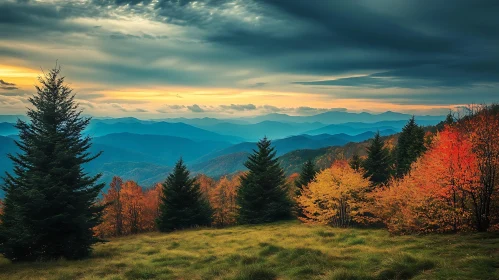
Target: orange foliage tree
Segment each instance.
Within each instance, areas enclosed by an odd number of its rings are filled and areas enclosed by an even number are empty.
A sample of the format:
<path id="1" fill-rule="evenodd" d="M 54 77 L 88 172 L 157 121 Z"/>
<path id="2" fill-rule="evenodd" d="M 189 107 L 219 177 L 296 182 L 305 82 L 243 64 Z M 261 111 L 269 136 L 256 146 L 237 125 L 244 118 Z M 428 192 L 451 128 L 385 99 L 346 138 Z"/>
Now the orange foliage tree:
<path id="1" fill-rule="evenodd" d="M 487 231 L 493 221 L 497 222 L 499 213 L 494 211 L 499 210 L 498 192 L 499 184 L 499 105 L 493 105 L 491 106 L 482 106 L 470 107 L 471 116 L 463 125 L 464 131 L 471 136 L 473 147 L 473 152 L 476 154 L 478 167 L 480 171 L 480 182 L 470 193 L 473 212 L 473 220 L 476 231 Z"/>
<path id="2" fill-rule="evenodd" d="M 217 185 L 216 181 L 209 177 L 203 174 L 200 174 L 196 176 L 196 180 L 200 187 L 200 188 L 201 193 L 205 196 L 206 199 L 210 200 L 210 194 L 216 186 Z"/>
<path id="3" fill-rule="evenodd" d="M 226 226 L 231 225 L 236 223 L 237 210 L 236 199 L 237 193 L 237 189 L 240 184 L 240 176 L 233 176 L 233 178 L 229 180 L 227 177 L 222 177 L 216 185 L 216 186 L 210 193 L 210 202 L 214 210 L 214 224 L 218 226 Z"/>
<path id="4" fill-rule="evenodd" d="M 410 232 L 452 232 L 469 229 L 471 213 L 469 206 L 469 198 L 479 183 L 479 172 L 476 156 L 473 151 L 473 145 L 469 136 L 463 133 L 456 127 L 446 127 L 443 131 L 436 135 L 426 153 L 413 164 L 410 173 L 400 180 L 392 180 L 388 186 L 374 191 L 372 196 L 374 200 L 370 210 L 387 225 L 390 231 L 399 233 Z"/>
<path id="5" fill-rule="evenodd" d="M 122 179 L 120 177 L 114 176 L 111 183 L 108 192 L 103 194 L 103 200 L 100 202 L 107 206 L 106 207 L 103 212 L 103 221 L 100 225 L 96 227 L 95 231 L 97 235 L 102 236 L 119 236 L 123 235 L 123 211 L 120 196 L 121 190 L 123 183 Z"/>
<path id="6" fill-rule="evenodd" d="M 316 223 L 341 227 L 349 226 L 353 222 L 363 222 L 365 195 L 369 188 L 370 183 L 368 179 L 364 178 L 363 174 L 351 168 L 347 161 L 343 160 L 335 161 L 329 169 L 326 169 L 317 174 L 316 179 L 303 189 L 302 195 L 297 198 L 297 201 L 302 210 L 304 216 L 299 219 L 307 223 Z"/>
<path id="7" fill-rule="evenodd" d="M 162 185 L 159 183 L 152 188 L 144 191 L 144 198 L 143 200 L 144 206 L 142 214 L 142 231 L 152 231 L 156 230 L 156 220 L 159 215 L 159 206 L 160 196 L 162 188 Z"/>
<path id="8" fill-rule="evenodd" d="M 139 232 L 152 231 L 156 229 L 156 225 L 155 221 L 158 216 L 159 198 L 160 187 L 157 185 L 153 188 L 144 191 L 135 181 L 124 181 L 118 177 L 114 177 L 110 185 L 108 192 L 104 194 L 101 203 L 107 205 L 103 214 L 103 222 L 95 229 L 95 233 L 99 236 L 105 237 L 110 236 L 118 236 L 139 233 Z"/>
<path id="9" fill-rule="evenodd" d="M 123 210 L 123 223 L 125 234 L 135 234 L 141 232 L 142 218 L 142 213 L 144 206 L 144 196 L 142 188 L 134 181 L 128 181 L 123 184 L 120 197 Z"/>

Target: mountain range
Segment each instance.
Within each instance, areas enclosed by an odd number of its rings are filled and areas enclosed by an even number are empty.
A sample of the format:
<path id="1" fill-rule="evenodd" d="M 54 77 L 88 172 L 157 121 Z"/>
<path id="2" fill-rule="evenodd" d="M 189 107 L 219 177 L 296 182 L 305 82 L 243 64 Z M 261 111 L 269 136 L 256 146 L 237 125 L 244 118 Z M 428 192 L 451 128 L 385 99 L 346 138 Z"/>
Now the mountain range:
<path id="1" fill-rule="evenodd" d="M 339 112 L 332 111 L 314 116 L 292 116 L 281 114 L 269 114 L 264 116 L 229 119 L 201 118 L 194 119 L 176 118 L 153 120 L 142 120 L 134 118 L 94 118 L 84 133 L 91 136 L 93 144 L 89 152 L 93 154 L 103 152 L 101 156 L 83 167 L 91 174 L 102 173 L 101 182 L 109 183 L 113 176 L 134 180 L 146 187 L 164 180 L 177 160 L 181 157 L 186 161 L 193 174 L 205 174 L 212 177 L 218 177 L 245 170 L 244 163 L 249 155 L 256 146 L 256 141 L 266 136 L 272 140 L 282 166 L 288 175 L 299 170 L 304 162 L 310 158 L 317 162 L 319 167 L 325 167 L 331 164 L 334 159 L 340 156 L 350 157 L 354 150 L 360 154 L 365 152 L 366 141 L 379 131 L 382 136 L 396 137 L 411 115 L 389 112 L 380 114 Z M 12 123 L 19 118 L 26 120 L 24 116 L 0 116 L 0 174 L 12 169 L 12 164 L 6 153 L 15 153 L 19 150 L 14 143 L 18 132 Z M 423 116 L 415 116 L 420 125 L 428 126 L 436 124 L 445 117 Z M 342 123 L 340 117 L 346 118 Z"/>

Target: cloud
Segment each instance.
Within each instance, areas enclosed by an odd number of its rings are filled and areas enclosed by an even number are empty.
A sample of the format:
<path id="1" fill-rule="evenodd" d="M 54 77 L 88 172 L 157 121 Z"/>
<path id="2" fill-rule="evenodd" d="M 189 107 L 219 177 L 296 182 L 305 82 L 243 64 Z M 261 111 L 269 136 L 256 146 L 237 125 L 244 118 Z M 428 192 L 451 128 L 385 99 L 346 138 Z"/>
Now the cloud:
<path id="1" fill-rule="evenodd" d="M 187 107 L 191 112 L 198 113 L 205 112 L 205 110 L 201 108 L 201 107 L 196 104 L 192 104 L 194 105 L 188 106 Z"/>
<path id="2" fill-rule="evenodd" d="M 155 110 L 160 113 L 169 113 L 183 111 L 188 108 L 184 105 L 164 105 L 159 108 L 159 109 Z"/>
<path id="3" fill-rule="evenodd" d="M 112 103 L 111 106 L 112 107 L 122 112 L 127 112 L 129 111 L 122 106 L 120 104 Z"/>
<path id="4" fill-rule="evenodd" d="M 379 100 L 406 105 L 440 103 L 477 103 L 491 99 L 499 81 L 499 55 L 497 51 L 499 28 L 499 7 L 495 1 L 454 1 L 450 7 L 447 0 L 434 0 L 431 5 L 415 0 L 397 2 L 388 0 L 370 1 L 244 0 L 92 0 L 70 1 L 55 0 L 51 1 L 0 1 L 0 60 L 36 68 L 50 64 L 58 58 L 63 58 L 62 64 L 70 66 L 68 77 L 72 77 L 78 84 L 97 84 L 104 88 L 183 86 L 203 88 L 211 87 L 245 89 L 259 89 L 318 94 L 328 103 L 338 98 Z M 253 109 L 241 107 L 208 109 L 201 105 L 184 110 L 215 110 L 284 112 L 277 100 L 268 107 Z M 105 102 L 121 104 L 132 104 L 132 102 L 113 97 Z M 90 94 L 79 98 L 91 100 L 105 98 Z M 4 92 L 14 89 L 15 85 L 0 85 Z M 200 102 L 196 100 L 189 101 L 189 94 L 182 94 L 184 102 Z M 225 99 L 219 101 L 230 103 L 238 99 Z M 334 91 L 346 87 L 346 92 Z"/>
<path id="5" fill-rule="evenodd" d="M 17 90 L 18 88 L 14 83 L 10 83 L 5 81 L 1 79 L 0 80 L 0 89 L 5 90 Z"/>
<path id="6" fill-rule="evenodd" d="M 245 104 L 239 105 L 235 104 L 231 104 L 229 105 L 220 105 L 220 109 L 221 108 L 225 110 L 243 111 L 245 111 L 256 110 L 256 106 L 252 104 Z"/>
<path id="7" fill-rule="evenodd" d="M 268 112 L 275 113 L 280 112 L 284 110 L 283 108 L 275 107 L 277 106 L 268 105 L 264 105 L 260 107 L 266 112 Z"/>
<path id="8" fill-rule="evenodd" d="M 261 82 L 259 82 L 248 86 L 250 88 L 259 88 L 263 87 L 269 83 Z"/>

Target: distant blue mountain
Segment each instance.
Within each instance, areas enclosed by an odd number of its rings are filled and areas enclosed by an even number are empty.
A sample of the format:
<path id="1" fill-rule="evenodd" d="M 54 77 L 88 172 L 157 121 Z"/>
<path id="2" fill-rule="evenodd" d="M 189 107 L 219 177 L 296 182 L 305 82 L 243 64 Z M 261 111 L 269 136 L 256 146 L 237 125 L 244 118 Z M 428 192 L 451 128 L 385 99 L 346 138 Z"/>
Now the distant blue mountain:
<path id="1" fill-rule="evenodd" d="M 160 135 L 146 135 L 127 133 L 114 133 L 104 136 L 96 137 L 92 140 L 95 145 L 103 145 L 110 147 L 117 148 L 142 154 L 155 159 L 155 164 L 161 164 L 172 165 L 181 157 L 186 161 L 194 160 L 202 156 L 218 150 L 226 148 L 232 145 L 231 143 L 222 141 L 195 141 L 188 139 L 179 137 Z"/>
<path id="2" fill-rule="evenodd" d="M 343 124 L 351 122 L 356 122 L 371 123 L 383 121 L 407 121 L 413 116 L 409 114 L 400 113 L 389 111 L 378 114 L 364 112 L 358 113 L 339 111 L 329 111 L 323 113 L 311 116 L 291 116 L 284 114 L 274 113 L 261 116 L 240 118 L 238 119 L 254 123 L 265 121 L 290 122 L 299 123 L 303 123 L 307 122 L 311 123 L 316 122 L 327 124 Z M 436 123 L 445 119 L 445 116 L 416 116 L 416 121 L 436 121 Z"/>
<path id="3" fill-rule="evenodd" d="M 252 124 L 219 123 L 212 125 L 197 126 L 220 134 L 231 135 L 243 138 L 250 141 L 256 141 L 266 136 L 270 139 L 279 139 L 294 135 L 301 134 L 308 130 L 320 128 L 326 125 L 317 122 L 313 123 L 286 123 L 274 121 L 264 121 L 260 123 Z"/>
<path id="4" fill-rule="evenodd" d="M 369 131 L 353 136 L 342 133 L 333 135 L 329 134 L 311 135 L 304 134 L 295 136 L 287 137 L 282 139 L 274 140 L 272 143 L 276 150 L 278 156 L 282 155 L 294 150 L 303 149 L 315 149 L 332 146 L 340 146 L 350 142 L 361 142 L 366 140 L 372 138 L 375 132 Z M 245 153 L 251 153 L 256 147 L 256 142 L 243 142 L 208 154 L 194 161 L 197 164 L 209 161 L 215 158 L 231 154 L 244 152 Z M 394 130 L 389 129 L 380 131 L 383 136 L 390 135 L 396 133 Z"/>
<path id="5" fill-rule="evenodd" d="M 224 119 L 210 118 L 206 117 L 204 118 L 168 118 L 156 120 L 157 121 L 164 121 L 172 123 L 179 122 L 185 123 L 191 125 L 198 127 L 210 126 L 219 124 L 223 123 L 238 124 L 249 124 L 247 121 L 235 119 Z"/>
<path id="6" fill-rule="evenodd" d="M 385 124 L 385 122 L 381 122 L 370 124 L 358 123 L 336 124 L 328 125 L 321 128 L 308 131 L 305 132 L 305 134 L 313 135 L 328 134 L 332 135 L 336 134 L 340 134 L 357 135 L 366 132 L 384 131 L 391 132 L 391 134 L 395 133 L 400 132 L 402 128 L 406 121 L 400 121 L 401 125 L 396 125 L 394 126 Z"/>
<path id="7" fill-rule="evenodd" d="M 95 138 L 96 137 L 114 133 L 125 133 L 123 132 L 138 134 L 161 135 L 180 137 L 195 140 L 225 141 L 235 143 L 243 141 L 243 139 L 234 136 L 222 135 L 182 123 L 154 122 L 148 123 L 136 122 L 122 123 L 124 122 L 112 123 L 95 122 L 84 132 Z"/>

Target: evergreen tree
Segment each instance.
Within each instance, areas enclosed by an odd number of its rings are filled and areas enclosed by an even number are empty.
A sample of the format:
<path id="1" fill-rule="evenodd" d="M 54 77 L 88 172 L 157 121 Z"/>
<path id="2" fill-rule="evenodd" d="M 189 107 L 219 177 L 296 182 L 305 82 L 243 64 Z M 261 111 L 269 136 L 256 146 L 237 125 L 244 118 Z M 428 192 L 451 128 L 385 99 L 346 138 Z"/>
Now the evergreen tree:
<path id="1" fill-rule="evenodd" d="M 296 197 L 297 197 L 301 196 L 303 188 L 307 186 L 310 182 L 314 181 L 315 178 L 318 172 L 313 161 L 309 159 L 303 164 L 302 169 L 299 176 L 295 182 L 296 190 Z M 297 205 L 295 205 L 295 209 L 294 214 L 298 217 L 305 217 L 302 208 Z"/>
<path id="2" fill-rule="evenodd" d="M 350 167 L 356 171 L 359 171 L 362 166 L 363 163 L 361 158 L 360 157 L 357 153 L 354 153 L 352 157 L 352 158 L 349 163 Z"/>
<path id="3" fill-rule="evenodd" d="M 425 140 L 425 134 L 424 129 L 416 124 L 414 117 L 412 117 L 404 127 L 399 137 L 397 147 L 395 153 L 396 171 L 395 175 L 400 179 L 410 171 L 411 165 L 420 156 L 426 151 Z"/>
<path id="4" fill-rule="evenodd" d="M 452 112 L 449 112 L 444 121 L 445 124 L 450 125 L 454 124 L 455 123 L 454 116 L 453 117 Z"/>
<path id="5" fill-rule="evenodd" d="M 367 158 L 363 162 L 363 166 L 365 173 L 366 178 L 369 178 L 373 186 L 374 187 L 385 184 L 388 182 L 392 174 L 392 168 L 391 166 L 392 162 L 389 150 L 385 147 L 380 135 L 378 131 L 371 141 L 370 145 L 367 149 Z"/>
<path id="6" fill-rule="evenodd" d="M 42 86 L 36 86 L 37 93 L 28 100 L 34 105 L 27 112 L 30 122 L 18 121 L 16 126 L 20 132 L 20 140 L 15 142 L 22 152 L 15 155 L 8 155 L 14 164 L 14 174 L 6 173 L 4 190 L 6 194 L 4 212 L 0 224 L 0 253 L 12 261 L 27 261 L 57 259 L 63 257 L 69 259 L 79 259 L 89 255 L 93 244 L 99 241 L 94 235 L 92 229 L 101 222 L 102 207 L 95 205 L 96 199 L 105 184 L 95 184 L 101 175 L 91 176 L 84 172 L 82 165 L 91 161 L 100 155 L 91 156 L 88 151 L 91 145 L 89 137 L 83 137 L 82 132 L 90 122 L 90 118 L 83 118 L 70 88 L 65 85 L 64 78 L 60 76 L 60 69 L 56 68 L 38 79 Z"/>
<path id="7" fill-rule="evenodd" d="M 258 151 L 254 150 L 252 155 L 249 156 L 245 166 L 249 169 L 248 173 L 242 176 L 241 181 L 241 185 L 238 191 L 237 203 L 239 207 L 239 222 L 245 224 L 252 224 L 270 222 L 290 218 L 292 205 L 286 189 L 286 181 L 284 173 L 278 162 L 274 148 L 270 146 L 272 142 L 265 137 L 257 143 Z"/>
<path id="8" fill-rule="evenodd" d="M 191 178 L 189 171 L 181 158 L 176 164 L 173 171 L 162 185 L 162 194 L 160 200 L 159 213 L 159 217 L 157 221 L 158 227 L 160 231 L 165 232 L 181 229 L 202 226 L 208 226 L 211 222 L 213 212 L 209 203 L 200 191 L 200 187 L 195 178 Z"/>
<path id="9" fill-rule="evenodd" d="M 316 175 L 318 171 L 316 169 L 315 165 L 312 160 L 308 159 L 303 165 L 301 170 L 300 175 L 295 182 L 295 183 L 296 188 L 297 186 L 296 195 L 301 195 L 301 192 L 304 186 L 307 186 L 310 182 L 314 180 Z"/>

